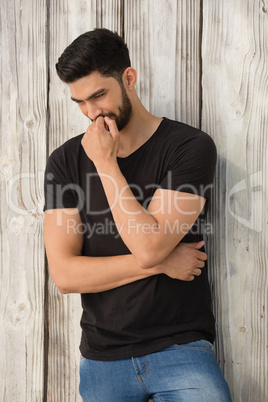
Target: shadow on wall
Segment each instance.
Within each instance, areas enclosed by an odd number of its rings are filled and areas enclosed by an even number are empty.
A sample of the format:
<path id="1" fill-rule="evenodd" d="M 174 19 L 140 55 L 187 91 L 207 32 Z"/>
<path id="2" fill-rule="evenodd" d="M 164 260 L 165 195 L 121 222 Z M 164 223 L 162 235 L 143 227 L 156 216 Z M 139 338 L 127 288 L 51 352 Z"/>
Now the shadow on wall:
<path id="1" fill-rule="evenodd" d="M 258 170 L 252 172 L 241 168 L 241 161 L 232 162 L 218 154 L 218 159 L 213 192 L 213 202 L 208 218 L 212 225 L 213 230 L 208 243 L 210 281 L 213 301 L 213 309 L 216 320 L 216 355 L 234 397 L 246 401 L 255 388 L 256 401 L 266 401 L 264 389 L 260 389 L 263 385 L 261 378 L 264 374 L 259 372 L 260 381 L 258 385 L 254 371 L 260 370 L 253 358 L 260 346 L 256 344 L 258 340 L 250 329 L 254 327 L 254 331 L 265 332 L 261 325 L 265 325 L 264 320 L 260 321 L 255 310 L 259 308 L 257 300 L 266 300 L 265 289 L 260 274 L 256 275 L 255 268 L 258 260 L 257 255 L 260 239 L 264 230 L 265 220 L 263 212 L 265 208 L 265 195 L 263 187 L 265 172 Z M 237 385 L 237 379 L 242 375 L 243 379 L 241 383 Z"/>

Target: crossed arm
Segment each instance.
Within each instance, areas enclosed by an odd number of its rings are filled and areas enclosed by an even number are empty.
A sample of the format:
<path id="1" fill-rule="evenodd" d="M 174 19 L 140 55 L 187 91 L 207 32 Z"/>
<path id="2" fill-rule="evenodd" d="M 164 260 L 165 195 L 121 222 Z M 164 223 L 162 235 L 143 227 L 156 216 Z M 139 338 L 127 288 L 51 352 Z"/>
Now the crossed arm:
<path id="1" fill-rule="evenodd" d="M 80 220 L 80 216 L 78 210 L 74 209 L 54 209 L 45 211 L 44 228 L 44 234 L 47 256 L 51 275 L 59 291 L 64 294 L 69 293 L 92 293 L 105 291 L 145 278 L 159 274 L 165 274 L 175 279 L 190 281 L 200 274 L 207 256 L 204 252 L 199 251 L 204 242 L 194 243 L 181 243 L 159 264 L 153 268 L 145 269 L 141 268 L 135 257 L 131 254 L 127 255 L 108 257 L 93 257 L 81 256 L 81 252 L 83 244 L 83 235 L 72 226 L 72 230 L 68 232 L 68 219 L 74 220 L 79 228 Z"/>
<path id="2" fill-rule="evenodd" d="M 198 250 L 202 247 L 203 242 L 188 244 L 180 242 L 199 216 L 205 204 L 205 199 L 201 196 L 160 189 L 156 190 L 147 210 L 137 201 L 120 170 L 116 159 L 119 141 L 119 134 L 115 123 L 112 119 L 105 120 L 110 130 L 110 134 L 105 130 L 103 117 L 99 117 L 88 129 L 82 140 L 82 144 L 87 155 L 94 163 L 100 176 L 102 183 L 115 223 L 119 227 L 122 239 L 132 253 L 128 255 L 108 257 L 93 257 L 81 256 L 83 237 L 78 230 L 68 231 L 68 219 L 72 218 L 78 226 L 81 222 L 78 210 L 49 210 L 45 212 L 44 235 L 48 260 L 52 277 L 56 285 L 61 293 L 86 293 L 106 291 L 141 279 L 160 274 L 165 274 L 174 279 L 191 281 L 196 276 L 201 274 L 201 270 L 207 257 L 205 253 Z M 170 230 L 177 221 L 179 230 Z M 59 217 L 61 222 L 58 226 Z M 109 177 L 113 178 L 112 182 Z"/>

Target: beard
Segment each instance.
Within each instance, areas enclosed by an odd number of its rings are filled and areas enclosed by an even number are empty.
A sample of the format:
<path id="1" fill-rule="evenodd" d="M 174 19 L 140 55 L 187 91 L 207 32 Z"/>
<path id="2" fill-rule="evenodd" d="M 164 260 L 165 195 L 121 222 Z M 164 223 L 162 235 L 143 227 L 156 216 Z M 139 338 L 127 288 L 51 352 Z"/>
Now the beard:
<path id="1" fill-rule="evenodd" d="M 118 114 L 114 113 L 101 114 L 100 116 L 104 117 L 106 116 L 111 118 L 114 119 L 117 125 L 118 131 L 120 131 L 124 128 L 126 127 L 130 120 L 132 115 L 132 106 L 131 102 L 123 85 L 123 83 L 120 83 L 122 96 L 122 103 L 120 107 L 119 105 L 119 112 Z"/>
<path id="2" fill-rule="evenodd" d="M 131 118 L 132 114 L 132 106 L 131 102 L 123 85 L 122 83 L 121 87 L 122 97 L 122 105 L 119 109 L 119 114 L 118 116 L 114 116 L 119 131 L 121 131 L 129 122 Z"/>

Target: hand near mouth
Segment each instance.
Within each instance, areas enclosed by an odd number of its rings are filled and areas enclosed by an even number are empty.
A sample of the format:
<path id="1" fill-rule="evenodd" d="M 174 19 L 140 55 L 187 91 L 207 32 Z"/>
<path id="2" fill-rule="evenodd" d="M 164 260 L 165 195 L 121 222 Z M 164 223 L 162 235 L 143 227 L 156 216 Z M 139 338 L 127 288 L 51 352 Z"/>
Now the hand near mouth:
<path id="1" fill-rule="evenodd" d="M 88 128 L 82 139 L 81 143 L 88 157 L 92 160 L 98 170 L 99 166 L 110 161 L 116 161 L 116 157 L 118 152 L 119 146 L 119 140 L 120 136 L 115 120 L 114 120 L 107 116 L 99 116 L 92 123 Z M 107 130 L 111 134 L 107 136 Z"/>

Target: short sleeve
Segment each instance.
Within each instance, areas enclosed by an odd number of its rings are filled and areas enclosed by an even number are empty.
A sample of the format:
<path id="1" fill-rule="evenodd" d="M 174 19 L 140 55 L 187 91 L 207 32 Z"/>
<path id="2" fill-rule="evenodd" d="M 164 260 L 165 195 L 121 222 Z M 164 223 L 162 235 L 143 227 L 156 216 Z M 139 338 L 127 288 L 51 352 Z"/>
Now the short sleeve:
<path id="1" fill-rule="evenodd" d="M 43 210 L 52 209 L 70 208 L 74 208 L 78 207 L 78 199 L 77 195 L 79 191 L 78 185 L 73 184 L 69 176 L 63 153 L 61 147 L 52 152 L 47 162 L 45 173 L 44 182 L 44 186 L 45 204 Z"/>
<path id="2" fill-rule="evenodd" d="M 211 191 L 215 169 L 217 156 L 216 147 L 214 142 L 208 134 L 199 131 L 193 136 L 191 136 L 182 143 L 173 145 L 173 149 L 169 158 L 168 166 L 168 170 L 166 175 L 159 186 L 164 189 L 169 189 L 199 195 L 209 199 Z"/>

